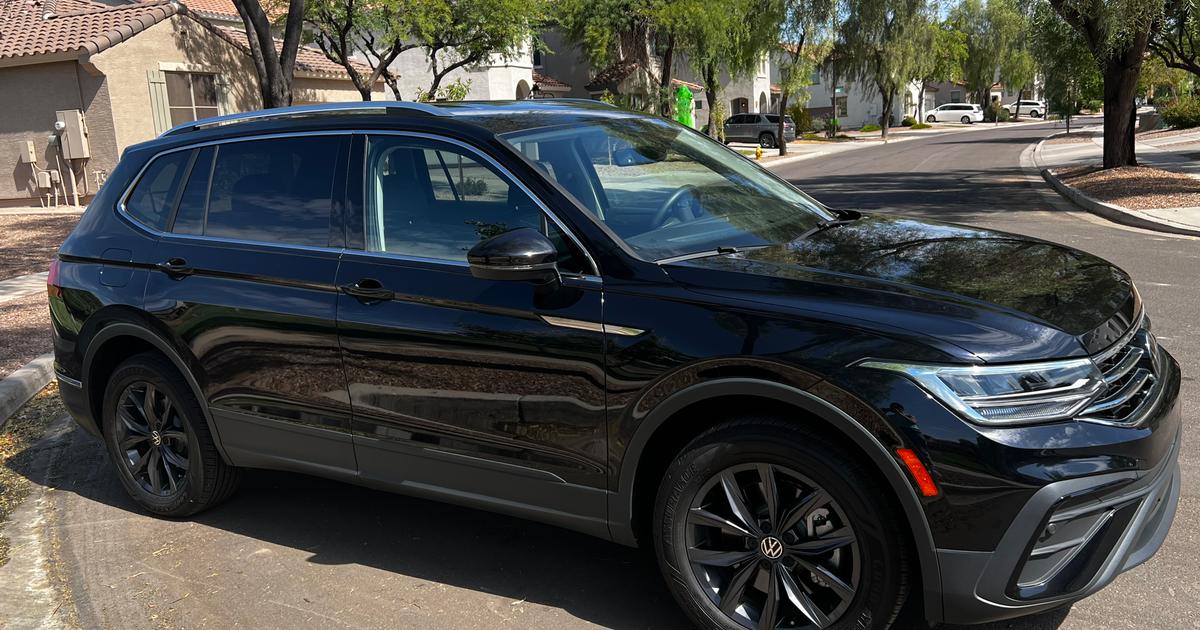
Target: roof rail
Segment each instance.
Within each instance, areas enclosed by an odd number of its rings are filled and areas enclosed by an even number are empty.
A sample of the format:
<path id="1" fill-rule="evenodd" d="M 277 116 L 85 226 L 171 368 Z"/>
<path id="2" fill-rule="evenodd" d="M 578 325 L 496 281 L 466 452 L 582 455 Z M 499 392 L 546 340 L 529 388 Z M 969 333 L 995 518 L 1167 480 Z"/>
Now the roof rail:
<path id="1" fill-rule="evenodd" d="M 268 109 L 213 117 L 185 123 L 172 127 L 158 136 L 163 137 L 214 127 L 251 121 L 259 121 L 311 117 L 340 113 L 353 114 L 391 114 L 414 113 L 438 116 L 446 115 L 435 107 L 426 103 L 391 101 L 380 101 L 376 102 L 349 102 L 327 103 Z"/>

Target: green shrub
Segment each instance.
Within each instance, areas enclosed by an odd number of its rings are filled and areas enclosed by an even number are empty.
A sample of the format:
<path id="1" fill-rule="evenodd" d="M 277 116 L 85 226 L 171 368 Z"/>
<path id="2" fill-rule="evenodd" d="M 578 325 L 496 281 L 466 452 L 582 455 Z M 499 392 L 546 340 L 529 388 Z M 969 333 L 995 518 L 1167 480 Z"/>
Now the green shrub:
<path id="1" fill-rule="evenodd" d="M 834 138 L 840 130 L 840 121 L 835 117 L 831 117 L 825 121 L 824 129 L 827 137 L 830 138 Z"/>
<path id="2" fill-rule="evenodd" d="M 801 104 L 795 104 L 787 108 L 787 113 L 794 121 L 798 133 L 816 129 L 811 112 Z"/>
<path id="3" fill-rule="evenodd" d="M 1093 99 L 1085 102 L 1083 108 L 1095 113 L 1102 111 L 1103 107 L 1103 103 L 1101 100 L 1097 100 Z"/>
<path id="4" fill-rule="evenodd" d="M 458 192 L 464 196 L 483 196 L 488 190 L 487 182 L 480 178 L 467 177 L 458 183 Z"/>
<path id="5" fill-rule="evenodd" d="M 1163 120 L 1168 126 L 1179 129 L 1200 127 L 1200 98 L 1188 96 L 1167 101 L 1158 108 Z"/>
<path id="6" fill-rule="evenodd" d="M 1005 110 L 998 102 L 994 102 L 984 110 L 984 122 L 1007 122 L 1010 118 L 1010 113 Z"/>
<path id="7" fill-rule="evenodd" d="M 880 126 L 875 124 L 867 124 L 860 128 L 860 132 L 872 132 L 881 130 Z"/>
<path id="8" fill-rule="evenodd" d="M 920 122 L 916 122 L 909 127 L 912 129 L 926 129 L 931 128 L 931 125 L 924 123 Z"/>
<path id="9" fill-rule="evenodd" d="M 911 116 L 905 116 L 902 120 L 900 124 L 906 127 L 913 127 L 917 122 L 915 118 Z"/>

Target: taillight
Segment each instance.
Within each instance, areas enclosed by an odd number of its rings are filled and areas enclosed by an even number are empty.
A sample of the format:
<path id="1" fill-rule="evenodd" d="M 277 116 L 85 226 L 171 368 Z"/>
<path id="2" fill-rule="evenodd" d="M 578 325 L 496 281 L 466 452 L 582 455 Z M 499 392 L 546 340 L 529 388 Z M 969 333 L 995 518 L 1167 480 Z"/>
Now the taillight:
<path id="1" fill-rule="evenodd" d="M 47 291 L 49 296 L 54 297 L 61 297 L 62 293 L 62 289 L 59 285 L 59 271 L 60 261 L 55 258 L 50 264 L 47 277 Z"/>

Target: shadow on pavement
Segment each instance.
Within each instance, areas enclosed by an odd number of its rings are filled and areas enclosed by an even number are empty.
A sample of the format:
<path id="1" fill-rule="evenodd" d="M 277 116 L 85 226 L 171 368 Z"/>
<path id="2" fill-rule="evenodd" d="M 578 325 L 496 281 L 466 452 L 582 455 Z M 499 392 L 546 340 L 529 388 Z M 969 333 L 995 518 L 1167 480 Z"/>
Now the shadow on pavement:
<path id="1" fill-rule="evenodd" d="M 663 585 L 652 560 L 642 552 L 572 532 L 517 519 L 291 473 L 249 469 L 239 490 L 229 502 L 195 517 L 192 521 L 246 537 L 309 552 L 308 562 L 326 565 L 360 565 L 425 580 L 561 609 L 576 617 L 609 628 L 685 628 L 689 625 Z M 55 437 L 28 450 L 56 449 L 63 454 L 55 471 L 33 463 L 40 457 L 16 457 L 8 462 L 15 471 L 36 482 L 149 519 L 125 494 L 111 469 L 102 445 L 71 423 Z M 1068 608 L 1033 617 L 981 626 L 962 626 L 963 630 L 1055 629 L 1065 620 Z M 925 628 L 918 612 L 910 606 L 893 628 Z M 86 576 L 73 576 L 72 581 L 86 581 Z"/>

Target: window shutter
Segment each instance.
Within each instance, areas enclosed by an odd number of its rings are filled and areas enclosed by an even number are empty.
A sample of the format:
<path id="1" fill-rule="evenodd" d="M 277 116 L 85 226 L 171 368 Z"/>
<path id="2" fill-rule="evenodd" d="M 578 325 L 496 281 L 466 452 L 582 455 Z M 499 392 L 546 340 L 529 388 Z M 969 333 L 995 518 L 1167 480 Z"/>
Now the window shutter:
<path id="1" fill-rule="evenodd" d="M 171 127 L 166 85 L 165 74 L 162 70 L 148 70 L 150 101 L 154 126 L 156 134 L 161 134 Z"/>
<path id="2" fill-rule="evenodd" d="M 218 74 L 214 76 L 217 92 L 218 114 L 223 115 L 232 112 L 229 101 L 229 81 L 225 74 Z"/>

